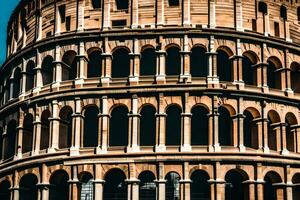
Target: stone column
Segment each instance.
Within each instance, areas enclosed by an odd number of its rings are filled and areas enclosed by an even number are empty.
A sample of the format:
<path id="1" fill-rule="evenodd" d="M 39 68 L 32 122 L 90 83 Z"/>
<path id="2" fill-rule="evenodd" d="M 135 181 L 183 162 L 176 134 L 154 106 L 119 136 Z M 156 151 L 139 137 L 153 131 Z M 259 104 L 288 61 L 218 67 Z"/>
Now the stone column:
<path id="1" fill-rule="evenodd" d="M 20 108 L 19 115 L 20 115 L 19 118 L 17 130 L 16 144 L 15 155 L 14 159 L 21 159 L 22 157 L 22 149 L 23 149 L 22 145 L 23 137 L 23 123 L 25 115 L 25 114 Z"/>
<path id="2" fill-rule="evenodd" d="M 156 51 L 157 57 L 157 65 L 156 63 L 157 67 L 156 82 L 158 84 L 165 84 L 166 80 L 165 65 L 166 65 L 165 61 L 166 63 L 166 52 L 162 50 L 158 50 L 160 51 Z"/>
<path id="3" fill-rule="evenodd" d="M 139 14 L 138 5 L 139 1 L 137 0 L 131 0 L 131 28 L 138 28 L 139 26 Z"/>
<path id="4" fill-rule="evenodd" d="M 184 50 L 180 51 L 181 57 L 181 67 L 180 82 L 191 82 L 190 67 L 190 54 L 188 40 L 188 36 L 186 35 L 184 35 L 183 42 L 183 49 Z"/>
<path id="5" fill-rule="evenodd" d="M 158 27 L 162 27 L 163 26 L 165 22 L 164 17 L 164 1 L 166 0 L 157 0 L 156 2 L 157 6 L 156 13 L 156 22 L 157 22 L 156 26 Z"/>
<path id="6" fill-rule="evenodd" d="M 264 198 L 264 185 L 265 181 L 262 179 L 260 179 L 256 181 L 257 189 L 256 193 L 257 195 L 257 200 L 263 200 Z"/>
<path id="7" fill-rule="evenodd" d="M 255 68 L 256 68 L 256 72 L 257 86 L 260 87 L 264 88 L 268 88 L 267 82 L 267 78 L 265 74 L 268 64 L 269 63 L 259 63 L 255 65 L 252 66 Z"/>
<path id="8" fill-rule="evenodd" d="M 53 64 L 54 64 L 54 82 L 53 87 L 58 87 L 60 83 L 62 80 L 62 66 L 61 57 L 60 53 L 61 49 L 59 45 L 57 45 L 55 49 L 55 56 Z"/>
<path id="9" fill-rule="evenodd" d="M 50 186 L 52 185 L 48 184 L 41 183 L 37 184 L 37 185 L 40 195 L 38 196 L 41 196 L 37 199 L 42 200 L 49 200 L 49 196 Z"/>
<path id="10" fill-rule="evenodd" d="M 126 180 L 127 186 L 127 192 L 128 196 L 127 199 L 130 200 L 135 200 L 139 199 L 139 180 L 133 179 L 128 179 L 130 180 Z"/>
<path id="11" fill-rule="evenodd" d="M 34 129 L 33 127 L 34 133 L 33 147 L 32 154 L 34 155 L 38 155 L 40 150 L 40 143 L 42 135 L 42 127 L 41 123 L 40 116 L 36 115 L 36 118 L 34 122 L 33 121 Z"/>
<path id="12" fill-rule="evenodd" d="M 50 152 L 55 152 L 59 147 L 59 134 L 60 126 L 59 109 L 57 100 L 54 100 L 52 103 L 52 118 L 49 118 L 50 124 L 50 142 L 51 140 L 50 148 L 47 150 Z"/>
<path id="13" fill-rule="evenodd" d="M 156 142 L 155 151 L 157 152 L 161 152 L 166 151 L 165 141 L 166 127 L 166 118 L 167 116 L 165 112 L 164 111 L 163 103 L 164 99 L 163 94 L 160 93 L 159 96 L 159 107 L 156 114 Z"/>
<path id="14" fill-rule="evenodd" d="M 269 153 L 268 138 L 268 120 L 269 119 L 266 118 L 262 119 L 262 124 L 263 132 L 262 137 L 263 135 L 263 148 L 265 153 Z"/>
<path id="15" fill-rule="evenodd" d="M 209 0 L 209 28 L 215 28 L 216 24 L 216 7 L 215 9 L 216 5 L 215 0 Z"/>
<path id="16" fill-rule="evenodd" d="M 191 25 L 191 21 L 190 17 L 191 19 L 190 14 L 191 16 L 190 12 L 191 8 L 190 9 L 191 4 L 190 0 L 183 0 L 183 11 L 182 18 L 183 26 L 188 27 Z"/>
<path id="17" fill-rule="evenodd" d="M 180 189 L 181 187 L 181 199 L 184 200 L 190 200 L 190 185 L 192 181 L 190 180 L 189 171 L 189 162 L 184 162 L 183 167 L 183 175 L 182 180 L 179 181 L 181 186 Z"/>
<path id="18" fill-rule="evenodd" d="M 256 123 L 257 127 L 257 145 L 259 150 L 263 150 L 264 146 L 263 144 L 264 140 L 263 135 L 263 123 L 262 119 L 255 119 L 254 118 L 253 123 Z"/>
<path id="19" fill-rule="evenodd" d="M 139 40 L 135 39 L 133 41 L 133 53 L 131 53 L 129 54 L 130 58 L 130 67 L 129 84 L 132 85 L 137 85 L 139 80 L 139 76 L 140 62 L 140 55 L 138 51 L 138 41 Z M 135 1 L 137 0 L 132 0 Z"/>
<path id="20" fill-rule="evenodd" d="M 9 92 L 10 90 L 9 96 L 9 100 L 13 100 L 13 95 L 14 91 L 13 93 L 14 89 L 14 81 L 13 77 L 10 77 L 9 80 Z"/>
<path id="21" fill-rule="evenodd" d="M 69 185 L 69 199 L 72 200 L 79 200 L 79 190 L 80 186 L 79 188 L 80 181 L 78 180 L 77 167 L 78 166 L 72 166 L 72 179 L 68 181 Z"/>
<path id="22" fill-rule="evenodd" d="M 236 11 L 235 15 L 236 13 L 236 23 L 235 21 L 236 26 L 236 30 L 238 31 L 242 31 L 244 30 L 243 27 L 243 9 L 242 0 L 236 0 L 235 3 Z"/>
<path id="23" fill-rule="evenodd" d="M 138 152 L 139 150 L 138 140 L 139 126 L 139 121 L 140 115 L 138 112 L 138 97 L 137 95 L 133 95 L 132 98 L 131 106 L 132 106 L 130 115 L 129 113 L 128 115 L 129 117 L 129 141 L 127 149 L 127 152 Z"/>
<path id="24" fill-rule="evenodd" d="M 59 11 L 59 5 L 58 7 L 55 1 L 55 25 L 54 23 L 55 29 L 54 27 L 55 31 L 55 35 L 60 35 L 61 29 L 61 17 Z"/>
<path id="25" fill-rule="evenodd" d="M 10 188 L 11 194 L 11 200 L 19 200 L 20 189 L 19 186 L 15 186 Z"/>
<path id="26" fill-rule="evenodd" d="M 294 141 L 295 147 L 294 145 L 295 151 L 296 153 L 300 153 L 300 126 L 298 125 L 293 127 L 295 136 L 294 137 Z"/>
<path id="27" fill-rule="evenodd" d="M 108 142 L 108 137 L 109 121 L 110 115 L 109 117 L 108 108 L 108 101 L 107 96 L 103 96 L 101 99 L 102 108 L 102 112 L 103 113 L 99 114 L 99 134 L 101 134 L 97 137 L 99 138 L 98 142 L 97 153 L 105 153 L 107 152 Z"/>
<path id="28" fill-rule="evenodd" d="M 101 200 L 103 199 L 103 189 L 105 182 L 105 181 L 100 179 L 96 179 L 93 181 L 94 185 L 94 190 L 95 188 L 94 196 L 95 194 L 94 199 Z"/>
<path id="29" fill-rule="evenodd" d="M 21 92 L 20 96 L 24 96 L 24 95 L 26 91 L 26 61 L 24 58 L 22 61 L 22 70 L 21 75 L 22 73 L 21 84 Z"/>
<path id="30" fill-rule="evenodd" d="M 191 145 L 191 120 L 192 114 L 190 113 L 182 113 L 181 115 L 181 119 L 183 126 L 181 133 L 182 135 L 182 142 L 181 151 L 183 152 L 190 151 L 192 150 Z"/>
<path id="31" fill-rule="evenodd" d="M 111 73 L 112 59 L 112 55 L 109 53 L 102 53 L 102 71 L 101 82 L 102 86 L 107 87 L 108 87 L 111 79 Z"/>
<path id="32" fill-rule="evenodd" d="M 79 155 L 80 141 L 81 135 L 83 132 L 83 118 L 84 118 L 81 113 L 81 100 L 79 97 L 75 97 L 75 111 L 73 115 L 72 116 L 73 123 L 72 132 L 72 146 L 70 150 L 70 156 Z"/>
<path id="33" fill-rule="evenodd" d="M 77 13 L 77 31 L 80 32 L 84 31 L 84 27 L 85 23 L 84 20 L 85 4 L 85 0 L 81 0 L 77 1 L 78 3 L 77 10 L 78 8 Z"/>
<path id="34" fill-rule="evenodd" d="M 211 100 L 212 104 L 210 112 L 208 115 L 209 120 L 208 133 L 209 131 L 208 142 L 209 145 L 208 150 L 210 152 L 216 152 L 221 151 L 221 148 L 219 144 L 218 129 L 218 123 L 219 119 L 218 106 L 217 107 L 218 101 L 218 97 L 214 96 L 210 98 L 212 99 Z"/>
<path id="35" fill-rule="evenodd" d="M 217 52 L 207 52 L 206 54 L 208 58 L 207 61 L 208 59 L 208 73 L 207 80 L 209 84 L 217 84 L 219 83 L 219 79 L 217 73 Z"/>
<path id="36" fill-rule="evenodd" d="M 288 150 L 287 149 L 287 145 L 286 124 L 284 123 L 280 123 L 279 127 L 280 125 L 280 127 L 278 131 L 279 131 L 279 135 L 281 147 L 280 150 L 281 150 L 281 154 L 285 155 L 289 154 Z"/>
<path id="37" fill-rule="evenodd" d="M 243 81 L 243 68 L 242 64 L 243 60 L 243 56 L 237 55 L 230 57 L 231 61 L 232 59 L 233 71 L 233 83 L 236 84 L 241 84 L 245 83 Z"/>
<path id="38" fill-rule="evenodd" d="M 158 165 L 158 170 L 157 168 L 158 174 L 158 176 L 156 181 L 157 187 L 157 198 L 155 199 L 160 200 L 165 200 L 165 188 L 166 180 L 164 178 L 164 165 L 161 161 Z"/>
<path id="39" fill-rule="evenodd" d="M 237 137 L 234 140 L 234 146 L 237 145 L 237 146 L 241 152 L 244 152 L 246 150 L 244 144 L 244 129 L 243 131 L 244 125 L 244 120 L 245 116 L 241 113 L 234 116 L 233 123 L 234 124 L 233 128 L 234 134 L 234 138 Z"/>
<path id="40" fill-rule="evenodd" d="M 249 180 L 242 182 L 242 183 L 248 186 L 245 187 L 248 187 L 249 194 L 248 198 L 249 196 L 249 199 L 255 199 L 256 194 L 255 193 L 255 181 L 251 180 Z"/>
<path id="41" fill-rule="evenodd" d="M 102 28 L 103 30 L 107 30 L 111 28 L 110 16 L 110 12 L 111 8 L 110 9 L 111 0 L 104 0 L 103 3 L 102 15 L 103 23 Z"/>

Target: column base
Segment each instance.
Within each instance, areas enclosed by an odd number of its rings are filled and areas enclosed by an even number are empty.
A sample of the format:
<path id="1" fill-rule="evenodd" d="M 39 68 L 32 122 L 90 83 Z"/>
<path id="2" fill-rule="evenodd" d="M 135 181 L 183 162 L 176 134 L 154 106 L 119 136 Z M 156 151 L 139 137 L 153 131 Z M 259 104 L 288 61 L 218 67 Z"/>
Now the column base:
<path id="1" fill-rule="evenodd" d="M 41 87 L 36 87 L 31 91 L 35 94 L 39 94 L 40 90 L 41 92 Z"/>
<path id="2" fill-rule="evenodd" d="M 101 77 L 100 81 L 102 86 L 104 87 L 108 87 L 110 83 L 111 78 L 109 77 Z"/>
<path id="3" fill-rule="evenodd" d="M 188 75 L 180 75 L 179 82 L 184 83 L 191 83 L 192 82 L 191 79 L 191 75 L 187 74 Z"/>
<path id="4" fill-rule="evenodd" d="M 219 78 L 217 77 L 212 76 L 208 76 L 207 79 L 207 84 L 219 84 Z"/>
<path id="5" fill-rule="evenodd" d="M 246 147 L 244 145 L 240 145 L 239 147 L 239 151 L 242 152 L 246 152 Z"/>
<path id="6" fill-rule="evenodd" d="M 166 146 L 164 145 L 157 145 L 159 146 L 155 146 L 155 152 L 165 152 L 166 150 Z"/>
<path id="7" fill-rule="evenodd" d="M 51 86 L 52 89 L 59 91 L 60 83 L 61 82 L 53 82 Z"/>
<path id="8" fill-rule="evenodd" d="M 97 147 L 96 150 L 96 154 L 106 154 L 107 152 L 107 147 Z"/>
<path id="9" fill-rule="evenodd" d="M 290 97 L 294 96 L 294 91 L 290 88 L 286 88 L 285 91 L 284 91 L 287 96 Z"/>
<path id="10" fill-rule="evenodd" d="M 47 153 L 55 153 L 57 148 L 53 147 L 51 147 L 47 149 Z"/>
<path id="11" fill-rule="evenodd" d="M 263 147 L 263 152 L 267 154 L 271 152 L 270 151 L 269 147 Z"/>
<path id="12" fill-rule="evenodd" d="M 128 153 L 132 153 L 139 152 L 140 151 L 140 147 L 135 145 L 136 146 L 129 146 L 126 148 L 126 152 Z"/>
<path id="13" fill-rule="evenodd" d="M 82 78 L 78 78 L 80 79 L 76 79 L 74 83 L 75 83 L 75 87 L 78 88 L 82 88 L 82 87 L 84 83 L 84 79 Z"/>
<path id="14" fill-rule="evenodd" d="M 80 155 L 79 150 L 79 148 L 77 147 L 71 147 L 70 150 L 70 156 L 79 156 Z"/>
<path id="15" fill-rule="evenodd" d="M 289 151 L 286 149 L 285 149 L 281 151 L 281 155 L 289 155 Z"/>
<path id="16" fill-rule="evenodd" d="M 34 156 L 39 155 L 39 150 L 34 150 L 36 151 L 32 151 L 31 155 Z"/>
<path id="17" fill-rule="evenodd" d="M 155 81 L 156 79 L 156 84 L 165 84 L 166 83 L 166 79 L 165 75 L 157 75 Z"/>
<path id="18" fill-rule="evenodd" d="M 129 85 L 132 86 L 138 85 L 139 79 L 139 77 L 137 76 L 130 76 L 129 79 Z"/>
<path id="19" fill-rule="evenodd" d="M 180 151 L 183 152 L 188 152 L 192 151 L 192 149 L 191 145 L 184 145 L 180 147 Z"/>

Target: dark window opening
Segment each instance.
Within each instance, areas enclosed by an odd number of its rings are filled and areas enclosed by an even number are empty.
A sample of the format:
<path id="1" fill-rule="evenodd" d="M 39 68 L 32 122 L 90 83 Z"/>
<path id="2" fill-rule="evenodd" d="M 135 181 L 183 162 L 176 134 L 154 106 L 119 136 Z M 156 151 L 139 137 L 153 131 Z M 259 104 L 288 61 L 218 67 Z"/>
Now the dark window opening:
<path id="1" fill-rule="evenodd" d="M 266 15 L 268 13 L 268 9 L 267 4 L 261 1 L 261 3 L 260 1 L 258 5 L 259 9 L 259 12 L 261 12 Z"/>
<path id="2" fill-rule="evenodd" d="M 172 105 L 168 107 L 166 112 L 167 116 L 166 125 L 166 145 L 180 145 L 181 143 L 181 110 L 178 106 Z"/>
<path id="3" fill-rule="evenodd" d="M 37 200 L 38 196 L 38 190 L 37 186 L 38 180 L 36 176 L 32 174 L 27 174 L 23 176 L 20 181 L 20 185 L 19 185 L 21 189 L 20 192 L 20 199 L 23 200 Z"/>
<path id="4" fill-rule="evenodd" d="M 166 74 L 169 75 L 180 75 L 181 71 L 181 60 L 180 49 L 177 47 L 171 47 L 167 49 L 166 67 Z"/>
<path id="5" fill-rule="evenodd" d="M 244 200 L 248 200 L 249 198 L 249 193 L 247 187 L 250 187 L 244 184 L 244 183 L 248 178 L 247 179 L 242 176 L 242 174 L 234 170 L 231 170 L 226 174 L 225 179 L 226 183 L 225 188 L 225 199 L 228 200 L 239 200 L 243 199 Z"/>
<path id="6" fill-rule="evenodd" d="M 102 61 L 101 54 L 102 54 L 100 50 L 96 50 L 94 51 L 93 51 L 88 55 L 89 59 L 87 72 L 87 76 L 88 78 L 95 77 L 99 77 L 101 76 L 102 68 Z"/>
<path id="7" fill-rule="evenodd" d="M 62 170 L 58 170 L 51 175 L 50 182 L 49 200 L 68 200 L 69 198 L 69 178 L 68 173 Z"/>
<path id="8" fill-rule="evenodd" d="M 66 18 L 65 14 L 66 16 L 66 6 L 64 5 L 60 5 L 62 6 L 58 6 L 60 7 L 58 8 L 61 21 L 61 23 L 65 23 Z"/>
<path id="9" fill-rule="evenodd" d="M 10 200 L 11 196 L 10 195 L 11 191 L 10 190 L 11 186 L 9 182 L 10 181 L 5 180 L 1 182 L 0 185 L 0 199 L 3 200 Z"/>
<path id="10" fill-rule="evenodd" d="M 127 186 L 125 182 L 126 177 L 123 171 L 122 171 L 118 169 L 112 169 L 106 174 L 105 179 L 104 187 L 103 192 L 103 199 L 106 200 L 123 200 L 127 199 Z"/>
<path id="11" fill-rule="evenodd" d="M 180 5 L 180 1 L 178 0 L 168 0 L 169 6 L 179 6 Z"/>
<path id="12" fill-rule="evenodd" d="M 71 29 L 71 16 L 67 16 L 66 19 L 65 28 L 66 26 L 66 31 L 70 31 Z"/>
<path id="13" fill-rule="evenodd" d="M 257 20 L 256 19 L 252 19 L 252 31 L 257 31 Z"/>
<path id="14" fill-rule="evenodd" d="M 23 130 L 22 147 L 22 153 L 24 153 L 32 151 L 33 137 L 33 116 L 31 114 L 27 114 L 24 119 L 23 126 Z"/>
<path id="15" fill-rule="evenodd" d="M 256 76 L 252 66 L 255 64 L 246 56 L 244 56 L 243 59 L 242 63 L 243 69 L 243 80 L 246 85 L 255 85 L 255 78 Z"/>
<path id="16" fill-rule="evenodd" d="M 127 24 L 127 20 L 112 20 L 112 27 L 125 27 Z"/>
<path id="17" fill-rule="evenodd" d="M 180 198 L 180 177 L 177 173 L 173 172 L 171 172 L 167 174 L 165 178 L 166 179 L 165 198 L 167 200 L 179 200 Z"/>
<path id="18" fill-rule="evenodd" d="M 229 56 L 225 51 L 221 50 L 217 50 L 217 71 L 219 78 L 220 81 L 224 81 L 231 82 L 232 80 L 232 67 L 231 62 L 229 58 Z"/>
<path id="19" fill-rule="evenodd" d="M 191 50 L 190 64 L 190 68 L 192 77 L 206 77 L 208 74 L 208 60 L 206 55 L 206 51 L 204 48 L 196 47 Z"/>
<path id="20" fill-rule="evenodd" d="M 233 144 L 233 137 L 232 133 L 233 133 L 232 125 L 232 121 L 230 113 L 225 107 L 221 106 L 218 110 L 219 114 L 219 125 L 218 129 L 219 133 L 219 142 L 221 146 L 232 146 Z"/>
<path id="21" fill-rule="evenodd" d="M 138 178 L 140 180 L 139 189 L 139 200 L 156 200 L 156 188 L 155 177 L 153 173 L 149 171 L 145 171 L 141 173 Z"/>
<path id="22" fill-rule="evenodd" d="M 59 148 L 67 148 L 71 146 L 72 130 L 72 115 L 73 111 L 72 111 L 71 107 L 66 106 L 62 108 L 59 115 L 61 120 L 59 126 L 60 126 L 59 133 Z"/>
<path id="23" fill-rule="evenodd" d="M 149 105 L 143 107 L 140 113 L 141 114 L 140 121 L 140 146 L 153 146 L 155 145 L 156 133 L 156 119 L 155 115 L 156 111 L 154 107 Z"/>
<path id="24" fill-rule="evenodd" d="M 278 22 L 274 22 L 274 34 L 276 37 L 280 37 L 280 33 L 279 24 Z"/>
<path id="25" fill-rule="evenodd" d="M 119 48 L 113 52 L 112 69 L 112 78 L 124 78 L 129 76 L 130 72 L 130 63 L 129 52 L 124 48 Z"/>
<path id="26" fill-rule="evenodd" d="M 285 20 L 287 20 L 287 8 L 286 7 L 282 5 L 280 8 L 280 17 L 284 19 Z"/>
<path id="27" fill-rule="evenodd" d="M 251 148 L 258 149 L 258 128 L 257 123 L 253 121 L 254 119 L 253 115 L 248 111 L 246 110 L 244 113 L 245 118 L 244 119 L 243 129 L 244 131 L 244 146 L 247 147 Z"/>
<path id="28" fill-rule="evenodd" d="M 208 145 L 208 111 L 205 107 L 201 106 L 197 106 L 192 109 L 191 130 L 191 145 Z"/>
<path id="29" fill-rule="evenodd" d="M 101 7 L 101 1 L 103 0 L 92 0 L 92 5 L 94 9 L 100 9 Z"/>
<path id="30" fill-rule="evenodd" d="M 208 181 L 210 180 L 210 178 L 206 171 L 198 170 L 194 172 L 193 172 L 191 176 L 191 187 L 190 194 L 191 200 L 209 200 L 210 198 L 210 185 Z"/>
<path id="31" fill-rule="evenodd" d="M 44 110 L 41 117 L 41 126 L 42 130 L 41 135 L 42 135 L 40 141 L 41 139 L 40 145 L 40 149 L 43 150 L 49 148 L 50 131 L 50 119 L 49 121 L 50 115 L 50 111 L 48 110 Z"/>
<path id="32" fill-rule="evenodd" d="M 116 0 L 116 6 L 117 10 L 128 10 L 129 6 L 129 4 L 128 0 Z"/>
<path id="33" fill-rule="evenodd" d="M 155 75 L 156 73 L 156 56 L 155 49 L 153 48 L 145 48 L 141 53 L 140 70 L 140 74 L 141 76 L 146 75 Z"/>
<path id="34" fill-rule="evenodd" d="M 29 61 L 28 65 L 27 63 L 26 72 L 26 91 L 28 91 L 32 89 L 33 89 L 34 85 L 34 76 L 35 72 L 34 71 L 35 65 L 33 61 Z"/>
<path id="35" fill-rule="evenodd" d="M 53 82 L 53 58 L 50 56 L 48 56 L 43 60 L 42 65 L 42 75 L 43 85 L 45 85 L 49 84 Z"/>
<path id="36" fill-rule="evenodd" d="M 119 106 L 114 108 L 111 114 L 110 122 L 109 137 L 109 146 L 127 146 L 128 144 L 128 111 L 127 107 L 123 106 Z"/>
<path id="37" fill-rule="evenodd" d="M 99 111 L 97 107 L 95 106 L 89 106 L 91 107 L 87 107 L 84 114 L 85 114 L 84 123 L 84 127 L 83 146 L 86 147 L 97 147 L 98 145 L 98 129 L 99 125 L 98 118 Z"/>

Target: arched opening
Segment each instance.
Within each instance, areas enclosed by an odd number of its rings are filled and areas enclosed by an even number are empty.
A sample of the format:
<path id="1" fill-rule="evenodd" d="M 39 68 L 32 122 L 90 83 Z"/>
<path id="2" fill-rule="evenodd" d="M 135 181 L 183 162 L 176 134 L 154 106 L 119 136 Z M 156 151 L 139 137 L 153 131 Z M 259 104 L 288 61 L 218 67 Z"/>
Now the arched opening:
<path id="1" fill-rule="evenodd" d="M 11 196 L 10 198 L 10 188 L 11 186 L 9 181 L 7 180 L 3 181 L 0 184 L 0 199 L 3 200 L 10 200 Z"/>
<path id="2" fill-rule="evenodd" d="M 219 116 L 219 122 L 218 126 L 219 136 L 219 142 L 221 146 L 232 146 L 233 144 L 233 124 L 232 120 L 231 115 L 228 109 L 223 106 L 220 106 L 218 110 Z"/>
<path id="3" fill-rule="evenodd" d="M 98 145 L 98 134 L 99 122 L 98 118 L 99 110 L 97 106 L 90 106 L 86 108 L 84 114 L 85 118 L 84 119 L 84 128 L 83 143 L 83 147 L 97 147 Z"/>
<path id="4" fill-rule="evenodd" d="M 147 48 L 146 48 L 141 52 L 140 69 L 140 75 L 142 76 L 151 75 L 155 75 L 156 73 L 156 53 L 154 48 L 150 47 Z"/>
<path id="5" fill-rule="evenodd" d="M 197 170 L 193 172 L 191 176 L 191 182 L 190 199 L 193 200 L 210 200 L 210 186 L 209 182 L 208 182 L 210 178 L 207 172 L 206 172 L 202 170 Z"/>
<path id="6" fill-rule="evenodd" d="M 103 200 L 114 200 L 127 199 L 127 187 L 125 183 L 126 177 L 126 176 L 122 170 L 118 169 L 111 169 L 105 176 L 105 180 L 104 189 Z"/>
<path id="7" fill-rule="evenodd" d="M 226 51 L 222 49 L 218 49 L 217 52 L 217 73 L 219 77 L 219 80 L 222 81 L 232 82 L 232 75 L 233 73 L 232 64 L 229 58 L 231 55 L 228 54 L 227 51 Z"/>
<path id="8" fill-rule="evenodd" d="M 49 120 L 50 116 L 50 112 L 49 110 L 45 110 L 42 112 L 41 119 L 41 126 L 42 130 L 41 134 L 40 149 L 43 150 L 49 148 L 50 132 L 50 122 Z"/>
<path id="9" fill-rule="evenodd" d="M 280 118 L 277 112 L 273 110 L 272 110 L 268 112 L 268 145 L 271 150 L 277 151 L 277 140 L 280 139 L 280 134 L 279 136 L 281 129 L 280 131 L 280 126 L 278 126 L 278 122 L 280 122 Z"/>
<path id="10" fill-rule="evenodd" d="M 93 9 L 100 9 L 101 7 L 101 2 L 103 1 L 97 0 L 92 0 L 92 5 Z"/>
<path id="11" fill-rule="evenodd" d="M 175 172 L 169 172 L 166 176 L 165 178 L 166 182 L 166 186 L 165 191 L 166 189 L 165 195 L 165 199 L 168 200 L 179 200 L 180 198 L 180 175 Z"/>
<path id="12" fill-rule="evenodd" d="M 258 111 L 250 108 L 251 109 L 246 109 L 243 114 L 244 116 L 243 128 L 244 138 L 244 146 L 247 147 L 251 148 L 258 149 L 258 129 L 257 122 L 254 120 L 259 117 Z"/>
<path id="13" fill-rule="evenodd" d="M 254 53 L 250 52 L 245 52 L 243 55 L 243 71 L 242 69 L 243 75 L 243 80 L 246 85 L 256 85 L 257 81 L 256 75 L 256 71 L 254 70 L 253 65 L 257 64 L 257 57 Z"/>
<path id="14" fill-rule="evenodd" d="M 63 170 L 58 170 L 53 173 L 50 178 L 50 185 L 49 200 L 68 200 L 69 198 L 69 185 L 68 180 L 69 182 L 69 177 L 67 173 Z"/>
<path id="15" fill-rule="evenodd" d="M 273 89 L 281 89 L 281 71 L 278 71 L 278 69 L 282 68 L 282 67 L 281 63 L 279 59 L 275 57 L 272 57 L 267 60 L 268 65 L 267 70 L 267 82 L 269 87 Z"/>
<path id="16" fill-rule="evenodd" d="M 156 137 L 156 118 L 155 113 L 156 115 L 156 110 L 153 106 L 149 105 L 145 105 L 141 110 L 140 115 L 141 115 L 140 120 L 140 146 L 153 146 L 155 145 Z"/>
<path id="17" fill-rule="evenodd" d="M 288 112 L 285 118 L 286 128 L 286 143 L 287 149 L 288 151 L 295 152 L 295 133 L 296 135 L 295 130 L 292 125 L 296 125 L 298 124 L 295 114 Z"/>
<path id="18" fill-rule="evenodd" d="M 291 87 L 294 92 L 299 93 L 300 93 L 300 64 L 299 64 L 295 62 L 294 61 L 291 65 Z"/>
<path id="19" fill-rule="evenodd" d="M 61 120 L 59 126 L 59 148 L 68 148 L 71 146 L 72 130 L 72 114 L 73 112 L 71 107 L 67 106 L 66 106 L 62 108 L 59 115 Z"/>
<path id="20" fill-rule="evenodd" d="M 156 190 L 155 175 L 150 171 L 143 171 L 145 172 L 141 172 L 138 178 L 140 180 L 139 189 L 139 200 L 156 200 Z"/>
<path id="21" fill-rule="evenodd" d="M 45 57 L 42 63 L 42 75 L 43 85 L 45 85 L 49 84 L 53 82 L 53 58 L 50 56 L 46 56 L 48 57 Z"/>
<path id="22" fill-rule="evenodd" d="M 13 92 L 13 98 L 17 98 L 20 93 L 21 79 L 21 70 L 20 68 L 16 68 L 16 70 L 14 72 L 14 78 L 13 89 L 14 87 Z"/>
<path id="23" fill-rule="evenodd" d="M 126 106 L 121 105 L 114 108 L 111 113 L 110 125 L 109 140 L 109 146 L 127 146 L 128 144 L 128 122 L 129 124 L 128 117 L 128 110 Z"/>
<path id="24" fill-rule="evenodd" d="M 292 179 L 292 183 L 296 185 L 293 187 L 293 199 L 295 200 L 299 198 L 300 196 L 300 173 L 298 173 L 294 175 Z"/>
<path id="25" fill-rule="evenodd" d="M 265 16 L 268 12 L 268 8 L 266 3 L 262 1 L 260 1 L 258 5 L 259 8 L 259 12 L 262 12 Z"/>
<path id="26" fill-rule="evenodd" d="M 265 181 L 264 188 L 264 200 L 276 200 L 279 198 L 277 197 L 282 197 L 284 196 L 284 192 L 282 188 L 277 187 L 273 184 L 279 183 L 283 182 L 282 181 L 281 177 L 275 172 L 269 172 L 265 175 L 264 180 Z"/>
<path id="27" fill-rule="evenodd" d="M 19 184 L 20 188 L 20 200 L 37 200 L 38 192 L 37 186 L 38 180 L 36 176 L 37 175 L 31 174 L 25 174 L 21 179 Z"/>
<path id="28" fill-rule="evenodd" d="M 112 70 L 111 74 L 112 78 L 124 78 L 129 76 L 130 72 L 130 64 L 129 51 L 125 48 L 119 48 L 115 50 L 112 55 L 113 56 L 112 63 Z"/>
<path id="29" fill-rule="evenodd" d="M 33 137 L 33 115 L 31 114 L 26 114 L 26 115 L 23 122 L 23 129 L 22 146 L 22 153 L 24 153 L 32 151 Z"/>
<path id="30" fill-rule="evenodd" d="M 34 74 L 35 63 L 33 61 L 29 61 L 26 66 L 26 91 L 28 91 L 34 88 L 34 76 L 35 72 Z"/>
<path id="31" fill-rule="evenodd" d="M 191 49 L 190 62 L 190 72 L 192 77 L 206 77 L 208 74 L 208 62 L 206 54 L 206 50 L 205 48 L 196 46 Z"/>
<path id="32" fill-rule="evenodd" d="M 89 52 L 88 56 L 89 60 L 88 64 L 87 75 L 88 78 L 95 77 L 101 77 L 102 67 L 102 53 L 100 49 L 95 49 L 90 52 Z"/>
<path id="33" fill-rule="evenodd" d="M 4 156 L 6 160 L 7 159 L 10 158 L 14 156 L 16 151 L 16 140 L 17 128 L 17 124 L 15 120 L 12 120 L 8 123 L 7 128 L 7 142 L 5 142 L 5 152 Z"/>
<path id="34" fill-rule="evenodd" d="M 191 124 L 191 145 L 208 145 L 208 114 L 209 114 L 208 110 L 204 106 L 198 105 L 194 107 L 193 106 L 191 113 L 192 113 Z"/>
<path id="35" fill-rule="evenodd" d="M 94 188 L 93 177 L 90 173 L 86 172 L 85 172 L 81 175 L 80 180 L 81 185 L 80 192 L 80 200 L 93 200 L 94 198 Z"/>
<path id="36" fill-rule="evenodd" d="M 71 50 L 69 51 L 68 51 L 63 55 L 62 60 L 63 64 L 62 65 L 62 81 L 69 80 L 73 80 L 77 78 L 77 69 L 76 52 Z"/>
<path id="37" fill-rule="evenodd" d="M 171 105 L 167 108 L 166 112 L 167 116 L 166 121 L 166 145 L 181 145 L 181 115 L 182 111 L 180 107 L 176 105 Z"/>
<path id="38" fill-rule="evenodd" d="M 225 179 L 226 183 L 225 190 L 225 199 L 228 200 L 239 200 L 243 199 L 244 200 L 248 200 L 249 198 L 249 193 L 248 186 L 247 184 L 243 184 L 244 181 L 248 180 L 248 177 L 246 173 L 241 173 L 240 171 L 236 170 L 230 170 L 230 171 L 226 173 Z"/>
<path id="39" fill-rule="evenodd" d="M 283 5 L 281 5 L 280 10 L 280 17 L 285 20 L 287 20 L 287 7 Z"/>
<path id="40" fill-rule="evenodd" d="M 166 62 L 166 75 L 180 75 L 181 73 L 181 60 L 180 49 L 178 47 L 174 46 L 167 48 L 166 53 L 167 53 Z"/>

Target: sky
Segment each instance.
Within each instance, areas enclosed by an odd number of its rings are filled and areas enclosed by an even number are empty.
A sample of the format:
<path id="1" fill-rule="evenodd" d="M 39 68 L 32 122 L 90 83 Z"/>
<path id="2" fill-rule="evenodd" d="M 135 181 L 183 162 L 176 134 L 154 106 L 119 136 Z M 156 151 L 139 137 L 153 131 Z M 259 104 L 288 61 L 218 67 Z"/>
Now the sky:
<path id="1" fill-rule="evenodd" d="M 9 18 L 17 4 L 20 0 L 0 0 L 0 14 L 1 12 L 0 19 L 0 66 L 2 65 L 5 60 L 6 54 L 6 40 L 7 34 L 6 36 L 7 25 Z"/>

